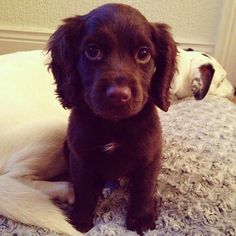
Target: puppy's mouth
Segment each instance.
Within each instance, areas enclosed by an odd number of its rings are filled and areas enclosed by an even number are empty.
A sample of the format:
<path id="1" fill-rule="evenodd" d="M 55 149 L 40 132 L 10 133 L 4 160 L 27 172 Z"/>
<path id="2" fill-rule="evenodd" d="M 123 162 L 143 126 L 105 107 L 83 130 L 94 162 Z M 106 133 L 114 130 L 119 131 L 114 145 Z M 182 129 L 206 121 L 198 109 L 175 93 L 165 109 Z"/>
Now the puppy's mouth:
<path id="1" fill-rule="evenodd" d="M 132 88 L 126 85 L 111 85 L 102 90 L 100 89 L 94 91 L 90 94 L 88 94 L 87 99 L 87 103 L 94 114 L 98 115 L 103 118 L 115 121 L 117 121 L 128 118 L 137 114 L 143 107 L 147 100 L 147 96 L 142 93 L 142 89 L 136 88 Z"/>

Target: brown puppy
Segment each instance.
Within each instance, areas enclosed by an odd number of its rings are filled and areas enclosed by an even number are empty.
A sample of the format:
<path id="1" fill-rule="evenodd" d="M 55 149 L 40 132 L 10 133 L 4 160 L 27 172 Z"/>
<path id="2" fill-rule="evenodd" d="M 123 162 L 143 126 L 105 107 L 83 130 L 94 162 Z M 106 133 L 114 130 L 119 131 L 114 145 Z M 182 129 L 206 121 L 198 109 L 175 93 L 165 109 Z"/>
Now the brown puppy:
<path id="1" fill-rule="evenodd" d="M 104 181 L 125 176 L 130 179 L 130 200 L 127 219 L 127 227 L 140 233 L 155 226 L 156 213 L 155 204 L 155 196 L 157 176 L 160 168 L 160 162 L 162 154 L 162 146 L 161 129 L 158 116 L 155 108 L 155 104 L 166 111 L 169 106 L 168 92 L 175 69 L 176 46 L 165 24 L 151 24 L 136 10 L 126 5 L 116 4 L 107 4 L 96 9 L 85 15 L 66 19 L 64 24 L 53 34 L 49 43 L 49 50 L 52 56 L 52 60 L 49 66 L 55 78 L 57 86 L 56 91 L 63 106 L 72 109 L 69 124 L 67 140 L 69 151 L 70 172 L 75 191 L 75 202 L 72 214 L 72 222 L 82 231 L 88 231 L 93 225 L 93 218 L 98 195 L 101 191 Z"/>

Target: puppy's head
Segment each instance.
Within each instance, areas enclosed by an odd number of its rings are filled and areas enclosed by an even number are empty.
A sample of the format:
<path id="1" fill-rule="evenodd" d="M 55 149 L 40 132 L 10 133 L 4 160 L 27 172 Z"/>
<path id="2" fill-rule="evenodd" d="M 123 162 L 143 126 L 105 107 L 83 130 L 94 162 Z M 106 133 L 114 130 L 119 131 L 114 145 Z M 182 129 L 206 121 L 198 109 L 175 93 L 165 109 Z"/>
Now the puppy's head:
<path id="1" fill-rule="evenodd" d="M 89 108 L 96 114 L 106 119 L 117 120 L 127 118 L 136 114 L 142 109 L 146 102 L 150 99 L 163 110 L 167 111 L 170 104 L 169 97 L 169 86 L 175 70 L 176 47 L 166 25 L 162 24 L 151 24 L 136 10 L 126 5 L 116 4 L 108 4 L 98 8 L 83 16 L 78 16 L 64 20 L 64 23 L 52 36 L 49 43 L 49 51 L 51 52 L 52 60 L 49 66 L 55 78 L 57 86 L 57 93 L 63 106 L 69 108 L 79 105 L 81 101 L 86 103 Z"/>

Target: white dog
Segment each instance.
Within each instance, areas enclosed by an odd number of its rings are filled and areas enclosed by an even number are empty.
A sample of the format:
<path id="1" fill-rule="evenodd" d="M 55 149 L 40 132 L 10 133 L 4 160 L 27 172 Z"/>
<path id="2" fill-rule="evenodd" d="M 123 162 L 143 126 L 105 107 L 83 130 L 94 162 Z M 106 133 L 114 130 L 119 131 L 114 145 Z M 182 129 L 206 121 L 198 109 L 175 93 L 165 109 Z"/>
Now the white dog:
<path id="1" fill-rule="evenodd" d="M 14 55 L 5 55 L 0 57 L 0 105 L 1 109 L 0 124 L 0 214 L 17 221 L 50 229 L 62 233 L 75 236 L 82 234 L 77 231 L 68 223 L 66 218 L 58 207 L 56 207 L 50 199 L 58 198 L 59 200 L 73 203 L 73 190 L 69 183 L 64 181 L 54 182 L 49 180 L 67 171 L 67 165 L 63 153 L 63 145 L 66 134 L 68 114 L 67 111 L 63 110 L 54 95 L 53 77 L 49 74 L 45 65 L 45 56 L 38 51 L 31 51 L 33 52 L 19 53 Z M 228 97 L 233 96 L 233 87 L 226 79 L 226 74 L 222 67 L 211 57 L 197 52 L 189 52 L 179 49 L 178 58 L 178 71 L 173 79 L 171 89 L 172 94 L 180 98 L 194 95 L 196 99 L 201 99 L 206 95 L 208 88 L 210 93 Z"/>
<path id="2" fill-rule="evenodd" d="M 227 79 L 227 74 L 223 67 L 211 56 L 201 52 L 194 51 L 190 49 L 185 50 L 178 48 L 177 61 L 177 71 L 172 81 L 171 85 L 170 92 L 173 98 L 182 98 L 192 96 L 194 96 L 196 100 L 200 100 L 204 98 L 208 94 L 216 95 L 232 99 L 234 95 L 235 90 L 231 83 Z"/>
<path id="3" fill-rule="evenodd" d="M 74 236 L 82 234 L 77 231 L 68 223 L 66 218 L 58 207 L 56 207 L 50 199 L 58 198 L 59 200 L 73 203 L 73 190 L 69 183 L 63 181 L 57 182 L 49 181 L 54 177 L 64 173 L 67 168 L 63 153 L 63 145 L 66 133 L 67 121 L 68 114 L 61 107 L 54 95 L 54 91 L 53 80 L 44 65 L 45 56 L 41 55 L 38 51 L 27 53 L 19 53 L 14 56 L 10 55 L 0 56 L 0 105 L 1 109 L 0 124 L 0 214 L 17 221 L 24 223 L 51 229 L 57 232 Z"/>

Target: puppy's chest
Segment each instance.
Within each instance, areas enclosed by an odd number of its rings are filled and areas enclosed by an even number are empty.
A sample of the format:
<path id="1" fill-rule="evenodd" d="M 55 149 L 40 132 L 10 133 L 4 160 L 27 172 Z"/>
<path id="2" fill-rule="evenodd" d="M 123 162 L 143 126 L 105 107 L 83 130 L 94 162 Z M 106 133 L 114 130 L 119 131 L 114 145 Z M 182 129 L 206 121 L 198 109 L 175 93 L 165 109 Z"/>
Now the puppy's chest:
<path id="1" fill-rule="evenodd" d="M 94 143 L 97 148 L 95 148 L 101 158 L 105 159 L 108 158 L 114 158 L 118 155 L 124 154 L 128 152 L 129 152 L 129 147 L 134 145 L 134 144 L 131 138 L 133 135 L 128 132 L 123 132 L 119 129 L 118 131 L 111 128 L 106 128 L 108 129 L 99 130 L 99 131 L 95 136 L 95 143 Z"/>
<path id="2" fill-rule="evenodd" d="M 115 178 L 116 178 L 128 175 L 131 170 L 132 172 L 132 169 L 134 165 L 134 159 L 130 152 L 130 151 L 127 144 L 122 143 L 118 141 L 110 141 L 101 146 L 96 154 L 96 160 L 97 158 L 96 164 L 96 168 L 99 173 L 106 178 L 110 179 Z"/>

